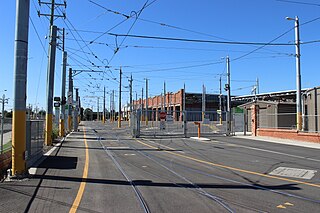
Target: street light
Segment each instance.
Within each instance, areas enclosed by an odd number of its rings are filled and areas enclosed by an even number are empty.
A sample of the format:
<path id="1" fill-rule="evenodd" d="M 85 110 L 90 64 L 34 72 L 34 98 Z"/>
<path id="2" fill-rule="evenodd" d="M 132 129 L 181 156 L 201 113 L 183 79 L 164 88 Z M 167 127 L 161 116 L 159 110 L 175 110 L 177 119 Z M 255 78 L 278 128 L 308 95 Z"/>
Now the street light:
<path id="1" fill-rule="evenodd" d="M 286 20 L 290 20 L 295 21 L 295 37 L 296 55 L 295 53 L 296 61 L 296 87 L 297 91 L 296 96 L 296 103 L 297 129 L 299 132 L 302 128 L 302 114 L 301 95 L 301 81 L 300 62 L 300 44 L 299 25 L 299 19 L 297 16 L 294 18 L 286 17 Z"/>

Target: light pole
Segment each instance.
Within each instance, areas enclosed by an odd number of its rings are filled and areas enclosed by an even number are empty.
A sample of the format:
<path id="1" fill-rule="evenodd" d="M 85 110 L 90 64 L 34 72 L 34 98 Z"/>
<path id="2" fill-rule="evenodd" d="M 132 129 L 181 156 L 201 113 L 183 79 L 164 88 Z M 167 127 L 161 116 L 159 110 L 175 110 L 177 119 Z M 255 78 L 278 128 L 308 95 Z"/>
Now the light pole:
<path id="1" fill-rule="evenodd" d="M 1 154 L 3 154 L 3 138 L 4 122 L 4 107 L 7 102 L 8 104 L 8 99 L 5 98 L 5 94 L 4 93 L 2 99 L 0 99 L 0 103 L 2 103 L 2 115 L 1 120 L 2 118 L 1 123 Z M 5 93 L 8 90 L 4 90 Z"/>
<path id="2" fill-rule="evenodd" d="M 296 90 L 297 88 L 296 97 L 296 113 L 297 121 L 297 129 L 299 132 L 302 128 L 302 114 L 301 95 L 301 80 L 300 61 L 300 43 L 299 24 L 299 19 L 297 16 L 294 18 L 286 17 L 287 20 L 291 20 L 295 21 L 295 37 L 296 55 L 295 53 L 296 61 Z"/>

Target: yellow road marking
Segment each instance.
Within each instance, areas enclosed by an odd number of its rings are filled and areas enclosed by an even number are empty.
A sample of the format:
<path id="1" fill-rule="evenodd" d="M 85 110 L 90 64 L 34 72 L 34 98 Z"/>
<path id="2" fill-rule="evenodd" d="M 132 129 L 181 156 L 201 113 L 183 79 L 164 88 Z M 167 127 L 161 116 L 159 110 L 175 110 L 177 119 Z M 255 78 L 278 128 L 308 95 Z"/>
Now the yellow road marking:
<path id="1" fill-rule="evenodd" d="M 241 169 L 233 167 L 220 164 L 213 163 L 208 161 L 202 160 L 188 156 L 163 150 L 165 151 L 162 151 L 170 154 L 173 155 L 187 159 L 191 160 L 196 162 L 205 164 L 221 168 L 223 168 L 227 169 L 244 173 L 249 174 L 255 175 L 272 179 L 275 179 L 289 182 L 301 184 L 310 186 L 320 188 L 320 185 L 306 182 L 290 179 L 282 177 L 273 176 L 257 172 Z M 156 147 L 152 146 L 141 141 L 137 139 L 135 139 L 137 142 L 151 148 L 156 149 Z"/>
<path id="2" fill-rule="evenodd" d="M 284 205 L 289 206 L 294 206 L 294 204 L 287 202 L 285 203 L 284 204 Z"/>
<path id="3" fill-rule="evenodd" d="M 69 212 L 70 213 L 75 213 L 77 210 L 80 204 L 84 191 L 86 184 L 86 182 L 82 181 L 81 183 L 76 197 Z M 87 178 L 88 174 L 89 162 L 89 153 L 87 141 L 86 138 L 85 129 L 83 126 L 84 136 L 84 142 L 86 149 L 86 153 L 85 164 L 82 179 L 83 179 Z"/>
<path id="4" fill-rule="evenodd" d="M 286 207 L 282 205 L 278 205 L 277 208 L 286 209 Z"/>

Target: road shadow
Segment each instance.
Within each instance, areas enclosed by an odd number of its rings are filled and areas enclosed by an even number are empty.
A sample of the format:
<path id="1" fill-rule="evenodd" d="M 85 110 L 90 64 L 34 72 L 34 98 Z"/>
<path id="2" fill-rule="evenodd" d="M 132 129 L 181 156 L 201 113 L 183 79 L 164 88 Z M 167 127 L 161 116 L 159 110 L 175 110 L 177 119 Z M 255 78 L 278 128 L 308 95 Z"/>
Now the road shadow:
<path id="1" fill-rule="evenodd" d="M 45 160 L 38 166 L 38 168 L 53 169 L 67 170 L 70 169 L 76 169 L 77 165 L 78 159 L 77 157 L 56 156 L 47 156 Z"/>
<path id="2" fill-rule="evenodd" d="M 183 187 L 184 188 L 197 188 L 199 187 L 205 189 L 244 189 L 267 190 L 301 190 L 301 188 L 297 187 L 296 184 L 288 184 L 274 185 L 252 184 L 223 184 L 193 183 L 195 184 L 183 183 L 178 183 L 158 182 L 154 182 L 150 180 L 133 180 L 132 182 L 121 180 L 103 179 L 72 177 L 63 176 L 43 175 L 34 175 L 32 178 L 36 179 L 47 180 L 63 181 L 78 182 L 83 182 L 97 184 L 111 185 L 128 186 L 132 184 L 136 186 L 164 187 L 179 188 Z"/>

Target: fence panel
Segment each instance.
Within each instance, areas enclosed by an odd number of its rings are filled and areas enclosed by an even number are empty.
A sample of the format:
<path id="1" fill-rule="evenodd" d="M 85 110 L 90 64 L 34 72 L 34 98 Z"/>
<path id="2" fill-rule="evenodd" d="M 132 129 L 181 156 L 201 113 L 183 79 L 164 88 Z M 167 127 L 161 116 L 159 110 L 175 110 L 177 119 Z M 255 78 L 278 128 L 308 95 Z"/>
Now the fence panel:
<path id="1" fill-rule="evenodd" d="M 194 123 L 197 122 L 201 122 L 200 127 L 201 135 L 219 134 L 223 134 L 226 133 L 226 113 L 224 112 L 218 113 L 215 111 L 207 111 L 203 113 L 202 111 L 187 111 L 186 113 L 187 135 L 188 137 L 192 136 L 196 136 L 198 132 L 198 126 Z"/>
<path id="2" fill-rule="evenodd" d="M 38 159 L 42 157 L 43 153 L 44 136 L 45 130 L 45 124 L 44 120 L 29 120 L 31 121 L 27 121 L 26 131 L 27 141 L 26 139 L 27 155 L 27 165 L 28 167 L 38 160 Z"/>

